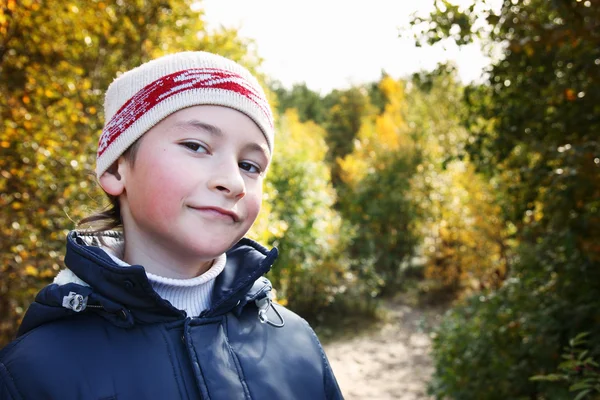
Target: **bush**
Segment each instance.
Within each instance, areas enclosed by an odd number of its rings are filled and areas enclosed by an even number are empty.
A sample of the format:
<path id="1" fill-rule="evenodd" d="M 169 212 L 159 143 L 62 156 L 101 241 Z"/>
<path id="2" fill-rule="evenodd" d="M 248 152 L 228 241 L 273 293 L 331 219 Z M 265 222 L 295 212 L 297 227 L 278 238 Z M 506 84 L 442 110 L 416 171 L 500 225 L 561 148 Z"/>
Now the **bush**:
<path id="1" fill-rule="evenodd" d="M 545 375 L 539 375 L 529 378 L 533 381 L 563 382 L 569 385 L 569 392 L 576 392 L 574 400 L 587 399 L 591 398 L 596 399 L 600 398 L 600 365 L 593 357 L 589 355 L 589 332 L 584 332 L 569 341 L 569 346 L 566 346 L 562 355 L 564 361 L 559 364 L 558 368 L 559 372 Z"/>
<path id="2" fill-rule="evenodd" d="M 336 194 L 331 183 L 330 169 L 325 159 L 327 151 L 324 130 L 313 122 L 301 123 L 295 110 L 288 110 L 279 120 L 277 146 L 273 162 L 266 181 L 265 200 L 266 209 L 253 228 L 253 237 L 265 243 L 278 247 L 280 255 L 269 275 L 277 291 L 278 301 L 314 322 L 324 321 L 330 310 L 340 313 L 361 308 L 369 315 L 375 310 L 370 306 L 372 287 L 371 283 L 360 279 L 351 269 L 351 264 L 346 253 L 347 245 L 354 235 L 350 226 L 344 222 L 333 206 L 336 200 Z"/>
<path id="3" fill-rule="evenodd" d="M 529 380 L 532 376 L 545 374 L 556 370 L 561 362 L 561 351 L 571 337 L 582 331 L 589 331 L 593 338 L 600 334 L 600 326 L 597 311 L 600 307 L 600 268 L 567 244 L 570 238 L 562 237 L 562 243 L 551 237 L 535 246 L 524 246 L 520 249 L 514 277 L 507 280 L 497 292 L 486 292 L 470 297 L 446 315 L 438 330 L 433 344 L 435 371 L 429 392 L 440 398 L 444 397 L 466 399 L 570 399 L 567 388 L 557 388 L 546 382 Z M 596 357 L 600 354 L 600 343 L 590 343 L 589 354 Z M 558 264 L 556 259 L 569 261 Z"/>

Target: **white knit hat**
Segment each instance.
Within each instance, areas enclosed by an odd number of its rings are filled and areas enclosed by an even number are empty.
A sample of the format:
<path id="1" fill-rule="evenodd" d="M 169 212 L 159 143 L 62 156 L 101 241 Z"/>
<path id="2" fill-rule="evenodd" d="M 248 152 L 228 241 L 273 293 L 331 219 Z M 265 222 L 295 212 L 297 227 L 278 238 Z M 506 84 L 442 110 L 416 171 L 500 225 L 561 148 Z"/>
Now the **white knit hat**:
<path id="1" fill-rule="evenodd" d="M 98 146 L 96 172 L 98 178 L 141 136 L 160 121 L 171 114 L 184 108 L 197 105 L 217 105 L 229 107 L 245 114 L 253 120 L 262 131 L 272 154 L 274 142 L 273 116 L 264 92 L 257 80 L 247 69 L 229 59 L 206 52 L 181 52 L 159 58 L 148 62 L 123 74 L 112 82 L 106 93 L 104 106 L 105 124 Z"/>

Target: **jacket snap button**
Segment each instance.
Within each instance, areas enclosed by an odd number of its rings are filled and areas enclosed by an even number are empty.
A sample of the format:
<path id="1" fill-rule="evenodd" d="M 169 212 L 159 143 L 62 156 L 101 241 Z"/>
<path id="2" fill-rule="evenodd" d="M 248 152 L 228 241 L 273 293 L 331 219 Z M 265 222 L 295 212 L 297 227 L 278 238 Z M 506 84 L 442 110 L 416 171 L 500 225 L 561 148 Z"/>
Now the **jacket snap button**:
<path id="1" fill-rule="evenodd" d="M 134 283 L 132 281 L 128 280 L 126 280 L 124 284 L 125 288 L 129 290 L 134 288 Z"/>
<path id="2" fill-rule="evenodd" d="M 126 320 L 127 318 L 127 312 L 126 314 L 125 310 L 121 309 L 118 314 L 119 318 L 123 319 L 121 320 Z"/>

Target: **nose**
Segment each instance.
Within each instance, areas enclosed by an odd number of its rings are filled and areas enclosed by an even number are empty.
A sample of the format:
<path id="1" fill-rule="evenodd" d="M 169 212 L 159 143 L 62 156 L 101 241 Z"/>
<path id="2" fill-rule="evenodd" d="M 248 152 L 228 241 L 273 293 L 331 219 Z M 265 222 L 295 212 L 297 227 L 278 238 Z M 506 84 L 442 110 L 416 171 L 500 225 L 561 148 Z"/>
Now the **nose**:
<path id="1" fill-rule="evenodd" d="M 235 163 L 227 162 L 229 163 L 220 163 L 220 164 L 213 173 L 208 183 L 210 189 L 218 191 L 227 197 L 238 200 L 244 197 L 246 192 L 245 183 L 240 171 L 239 166 Z"/>

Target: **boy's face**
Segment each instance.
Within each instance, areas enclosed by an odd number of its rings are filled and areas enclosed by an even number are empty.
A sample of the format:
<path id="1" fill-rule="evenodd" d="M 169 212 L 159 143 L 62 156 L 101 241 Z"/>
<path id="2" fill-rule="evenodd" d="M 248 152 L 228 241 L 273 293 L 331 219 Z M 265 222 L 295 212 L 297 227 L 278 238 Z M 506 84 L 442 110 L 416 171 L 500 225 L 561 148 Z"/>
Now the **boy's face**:
<path id="1" fill-rule="evenodd" d="M 131 239 L 144 246 L 152 246 L 156 249 L 179 258 L 210 260 L 222 254 L 246 234 L 257 217 L 261 205 L 263 176 L 269 163 L 269 147 L 261 131 L 253 121 L 243 113 L 225 107 L 204 105 L 186 108 L 172 114 L 156 125 L 143 136 L 133 164 L 120 160 L 118 167 L 122 189 L 120 200 L 125 233 L 127 241 Z"/>

